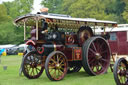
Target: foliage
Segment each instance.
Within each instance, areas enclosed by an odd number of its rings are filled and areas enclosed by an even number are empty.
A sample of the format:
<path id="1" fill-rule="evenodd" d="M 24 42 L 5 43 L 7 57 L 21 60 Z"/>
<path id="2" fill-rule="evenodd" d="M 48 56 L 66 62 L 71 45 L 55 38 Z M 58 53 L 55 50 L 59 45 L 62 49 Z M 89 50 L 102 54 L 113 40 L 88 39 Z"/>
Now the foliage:
<path id="1" fill-rule="evenodd" d="M 1 29 L 0 34 L 1 39 L 0 40 L 0 44 L 9 44 L 9 43 L 13 44 L 17 44 L 21 42 L 23 42 L 23 28 L 18 28 L 13 25 L 13 20 L 17 17 L 31 12 L 33 4 L 33 0 L 15 0 L 11 2 L 5 2 L 2 4 L 0 4 L 0 10 L 1 8 L 0 13 L 0 31 Z"/>
<path id="2" fill-rule="evenodd" d="M 5 6 L 1 4 L 0 5 L 0 10 L 1 8 L 0 13 L 0 25 L 2 22 L 9 21 L 11 20 L 11 17 L 7 15 L 7 11 Z"/>
<path id="3" fill-rule="evenodd" d="M 126 4 L 124 12 L 122 14 L 124 19 L 128 24 L 128 0 L 124 0 L 125 6 Z"/>
<path id="4" fill-rule="evenodd" d="M 0 31 L 1 29 L 0 34 L 0 39 L 1 37 L 0 41 L 0 44 L 8 44 L 9 43 L 14 44 L 18 44 L 18 43 L 23 41 L 23 30 L 21 32 L 21 29 L 18 29 L 18 31 L 16 31 L 17 28 L 11 23 L 13 22 L 4 22 L 0 24 Z M 22 34 L 18 34 L 21 33 L 22 33 Z"/>
<path id="5" fill-rule="evenodd" d="M 116 21 L 120 23 L 125 23 L 125 21 L 122 15 L 122 14 L 124 11 L 125 5 L 124 1 L 120 0 L 94 0 L 96 1 L 92 0 L 62 0 L 61 3 L 62 6 L 55 5 L 56 9 L 54 8 L 53 1 L 59 1 L 57 0 L 42 0 L 42 5 L 44 5 L 44 6 L 49 8 L 50 10 L 50 12 L 57 13 L 54 11 L 59 9 L 58 8 L 60 9 L 59 12 L 60 13 L 71 15 L 73 17 L 91 18 L 94 18 L 104 20 L 111 20 Z"/>
<path id="6" fill-rule="evenodd" d="M 8 14 L 9 15 L 13 18 L 17 18 L 15 17 L 23 15 L 29 13 L 30 13 L 33 8 L 32 5 L 33 7 L 33 0 L 16 0 L 12 2 L 4 2 L 3 4 L 6 6 Z"/>
<path id="7" fill-rule="evenodd" d="M 52 13 L 60 13 L 62 8 L 62 4 L 63 0 L 42 0 L 41 4 L 46 7 L 49 8 L 49 12 Z M 69 1 L 70 1 L 71 0 L 69 0 Z"/>

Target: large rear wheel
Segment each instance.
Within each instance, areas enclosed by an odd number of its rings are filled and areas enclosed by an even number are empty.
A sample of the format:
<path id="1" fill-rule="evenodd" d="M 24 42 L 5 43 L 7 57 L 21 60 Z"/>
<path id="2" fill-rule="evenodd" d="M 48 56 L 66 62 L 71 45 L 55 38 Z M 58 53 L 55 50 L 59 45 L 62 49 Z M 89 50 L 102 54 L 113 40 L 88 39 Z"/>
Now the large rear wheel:
<path id="1" fill-rule="evenodd" d="M 40 55 L 36 52 L 34 51 L 32 51 L 28 53 L 24 56 L 22 69 L 23 73 L 26 77 L 30 79 L 34 79 L 40 77 L 44 69 L 44 67 L 41 55 Z"/>
<path id="2" fill-rule="evenodd" d="M 50 53 L 47 58 L 45 64 L 45 68 L 46 74 L 50 80 L 55 81 L 62 80 L 66 74 L 67 72 L 67 67 L 68 65 L 66 57 L 62 52 L 58 51 L 53 51 L 55 52 Z"/>
<path id="3" fill-rule="evenodd" d="M 116 62 L 115 61 L 113 72 L 115 81 L 117 85 L 128 85 L 128 66 L 127 61 L 123 58 L 118 59 Z"/>
<path id="4" fill-rule="evenodd" d="M 88 40 L 84 42 L 82 49 L 82 59 L 83 57 L 82 62 L 83 66 L 86 72 L 91 75 L 97 75 L 102 74 L 106 72 L 109 66 L 110 60 L 110 49 L 108 44 L 105 39 L 99 36 L 97 37 L 92 37 L 88 39 Z"/>

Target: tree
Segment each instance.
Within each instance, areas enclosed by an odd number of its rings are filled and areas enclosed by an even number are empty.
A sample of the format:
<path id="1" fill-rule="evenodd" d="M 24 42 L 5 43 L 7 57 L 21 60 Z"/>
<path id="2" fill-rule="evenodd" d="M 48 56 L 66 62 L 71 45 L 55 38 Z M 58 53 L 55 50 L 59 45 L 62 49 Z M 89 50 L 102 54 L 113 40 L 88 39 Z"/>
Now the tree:
<path id="1" fill-rule="evenodd" d="M 43 5 L 45 7 L 49 8 L 49 12 L 52 13 L 60 13 L 62 9 L 62 6 L 61 8 L 63 0 L 42 0 L 41 5 Z M 69 1 L 70 1 L 71 0 L 69 0 Z"/>
<path id="2" fill-rule="evenodd" d="M 125 4 L 125 9 L 123 13 L 122 14 L 124 19 L 128 24 L 128 0 L 123 0 Z"/>
<path id="3" fill-rule="evenodd" d="M 3 4 L 6 6 L 7 10 L 7 14 L 11 16 L 13 18 L 17 18 L 15 17 L 20 16 L 31 12 L 33 8 L 33 0 L 15 0 L 12 2 L 4 2 Z"/>
<path id="4" fill-rule="evenodd" d="M 7 13 L 6 7 L 4 5 L 0 4 L 0 10 L 1 8 L 0 13 L 0 23 L 11 20 L 11 17 L 8 16 Z"/>
<path id="5" fill-rule="evenodd" d="M 114 20 L 112 17 L 115 15 L 110 15 L 105 13 L 105 2 L 104 4 L 103 0 L 94 0 L 96 1 L 92 0 L 63 0 L 63 7 L 62 7 L 65 14 L 69 14 L 74 17 L 90 18 L 94 18 L 104 20 Z"/>
<path id="6" fill-rule="evenodd" d="M 124 12 L 125 4 L 122 0 L 107 0 L 105 1 L 106 5 L 105 8 L 106 6 L 105 12 L 108 14 L 112 14 L 116 16 L 115 21 L 119 22 L 120 23 L 125 23 L 125 19 L 124 21 L 122 14 Z"/>
<path id="7" fill-rule="evenodd" d="M 13 24 L 12 21 L 13 23 L 13 19 L 15 19 L 15 18 L 24 14 L 30 13 L 32 9 L 33 4 L 33 0 L 15 0 L 12 2 L 5 2 L 1 5 L 0 3 L 0 10 L 1 8 L 0 13 L 0 35 L 1 39 L 0 40 L 0 44 L 9 44 L 9 43 L 13 44 L 17 44 L 18 43 L 23 42 L 23 28 L 21 28 L 17 29 Z"/>

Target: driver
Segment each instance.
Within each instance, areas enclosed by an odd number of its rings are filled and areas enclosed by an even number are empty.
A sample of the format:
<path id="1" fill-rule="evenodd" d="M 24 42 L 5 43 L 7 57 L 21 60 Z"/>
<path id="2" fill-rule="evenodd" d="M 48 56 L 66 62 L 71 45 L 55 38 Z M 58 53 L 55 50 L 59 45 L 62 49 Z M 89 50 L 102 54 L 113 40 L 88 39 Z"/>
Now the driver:
<path id="1" fill-rule="evenodd" d="M 48 32 L 48 28 L 47 30 L 48 26 L 48 24 L 46 23 L 44 19 L 42 21 L 42 25 L 43 31 L 40 33 L 44 34 Z"/>

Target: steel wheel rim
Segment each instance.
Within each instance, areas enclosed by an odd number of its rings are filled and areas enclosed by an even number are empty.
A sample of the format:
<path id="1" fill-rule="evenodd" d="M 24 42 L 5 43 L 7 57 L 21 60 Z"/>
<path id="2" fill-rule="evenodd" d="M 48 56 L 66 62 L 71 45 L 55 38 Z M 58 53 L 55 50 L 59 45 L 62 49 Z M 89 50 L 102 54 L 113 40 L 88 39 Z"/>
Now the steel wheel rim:
<path id="1" fill-rule="evenodd" d="M 42 63 L 42 61 L 41 56 L 33 53 L 30 53 L 26 56 L 28 57 L 25 57 L 23 65 L 23 72 L 25 75 L 26 76 L 31 79 L 37 78 L 42 74 L 44 67 Z"/>
<path id="2" fill-rule="evenodd" d="M 52 79 L 55 80 L 59 80 L 63 79 L 65 75 L 67 72 L 67 63 L 64 62 L 67 62 L 65 58 L 65 56 L 60 53 L 56 53 L 58 54 L 55 54 L 52 56 L 51 57 L 48 64 L 48 72 Z"/>
<path id="3" fill-rule="evenodd" d="M 121 85 L 125 85 L 127 79 L 126 76 L 126 67 L 122 61 L 121 65 L 118 66 L 117 74 L 119 79 L 120 79 L 120 81 Z M 122 65 L 123 63 L 123 67 Z M 125 67 L 124 68 L 124 66 L 125 66 Z"/>
<path id="4" fill-rule="evenodd" d="M 127 61 L 124 59 L 123 58 L 119 59 L 115 64 L 117 65 L 114 65 L 114 72 L 113 70 L 114 74 L 114 77 L 117 84 L 118 85 L 118 84 L 121 85 L 128 85 L 128 72 Z"/>
<path id="5" fill-rule="evenodd" d="M 111 55 L 110 54 L 109 48 L 106 42 L 103 42 L 105 41 L 99 38 L 98 40 L 98 38 L 94 40 L 90 45 L 88 53 L 88 60 L 89 66 L 92 72 L 96 73 L 94 74 L 99 74 L 104 73 L 105 70 L 108 66 L 109 60 L 110 62 L 110 57 L 107 57 Z"/>
<path id="6" fill-rule="evenodd" d="M 102 74 L 106 72 L 109 66 L 110 62 L 110 56 L 111 52 L 110 54 L 110 49 L 108 44 L 104 38 L 97 36 L 99 37 L 92 37 L 87 40 L 83 45 L 82 50 L 83 50 L 82 53 L 83 51 L 82 56 L 83 57 L 82 62 L 83 66 L 86 72 L 91 75 L 98 75 Z M 94 50 L 95 48 L 96 50 L 96 51 Z"/>

